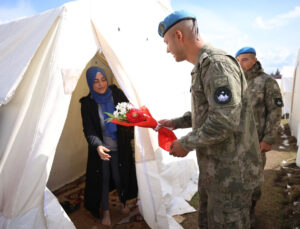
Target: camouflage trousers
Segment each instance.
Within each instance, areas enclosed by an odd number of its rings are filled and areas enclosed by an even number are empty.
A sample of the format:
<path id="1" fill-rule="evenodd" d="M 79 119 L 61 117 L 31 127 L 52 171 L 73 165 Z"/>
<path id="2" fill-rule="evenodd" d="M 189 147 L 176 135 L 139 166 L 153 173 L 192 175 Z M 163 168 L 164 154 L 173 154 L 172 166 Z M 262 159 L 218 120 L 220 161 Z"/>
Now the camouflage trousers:
<path id="1" fill-rule="evenodd" d="M 253 205 L 254 203 L 253 209 L 255 206 L 256 202 L 260 199 L 261 195 L 261 186 L 260 186 L 256 188 L 255 188 L 253 192 L 252 199 Z M 266 153 L 264 152 L 265 153 L 261 153 L 261 155 L 263 163 L 263 169 L 264 169 L 266 162 Z"/>
<path id="2" fill-rule="evenodd" d="M 266 163 L 266 152 L 262 152 L 264 153 L 261 153 L 261 157 L 263 162 L 263 169 L 265 167 Z"/>
<path id="3" fill-rule="evenodd" d="M 258 186 L 258 187 L 254 189 L 252 196 L 252 200 L 251 213 L 251 217 L 255 217 L 254 213 L 255 209 L 256 203 L 260 198 L 262 193 L 261 190 L 261 186 Z M 263 170 L 266 164 L 266 153 L 264 152 L 265 153 L 261 153 L 261 155 L 263 163 Z"/>
<path id="4" fill-rule="evenodd" d="M 213 193 L 208 192 L 207 188 L 199 186 L 199 193 L 199 229 L 250 229 L 250 215 L 251 201 L 252 191 L 241 191 L 233 193 L 225 193 L 227 194 L 217 192 Z"/>

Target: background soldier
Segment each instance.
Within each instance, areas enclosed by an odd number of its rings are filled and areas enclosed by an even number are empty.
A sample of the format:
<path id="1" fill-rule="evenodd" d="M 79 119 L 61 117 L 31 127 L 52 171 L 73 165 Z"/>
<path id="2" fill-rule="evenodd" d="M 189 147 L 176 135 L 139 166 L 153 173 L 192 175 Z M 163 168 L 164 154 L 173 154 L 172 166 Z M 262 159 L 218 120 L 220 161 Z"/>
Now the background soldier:
<path id="1" fill-rule="evenodd" d="M 247 82 L 253 110 L 257 130 L 259 139 L 261 155 L 263 160 L 263 168 L 266 163 L 266 152 L 271 150 L 271 145 L 274 144 L 276 135 L 281 119 L 283 102 L 281 92 L 276 80 L 264 72 L 260 62 L 256 59 L 256 52 L 254 48 L 250 47 L 243 47 L 236 53 L 236 57 L 244 72 Z M 261 190 L 259 187 L 253 194 L 251 213 L 251 223 L 253 228 L 255 224 L 255 215 L 254 211 L 256 202 L 261 197 Z"/>
<path id="2" fill-rule="evenodd" d="M 159 121 L 161 125 L 175 129 L 192 127 L 192 131 L 178 140 L 174 141 L 171 146 L 170 154 L 177 157 L 184 157 L 191 151 L 196 149 L 197 156 L 200 173 L 199 180 L 199 227 L 216 229 L 221 228 L 243 229 L 250 228 L 250 217 L 251 197 L 254 189 L 260 185 L 263 178 L 257 133 L 250 102 L 246 89 L 246 81 L 241 69 L 235 58 L 218 49 L 205 44 L 198 32 L 197 22 L 195 16 L 185 11 L 175 11 L 164 19 L 159 25 L 158 32 L 167 45 L 167 52 L 172 54 L 177 62 L 186 60 L 195 65 L 191 75 L 192 111 L 186 113 L 180 118 Z"/>

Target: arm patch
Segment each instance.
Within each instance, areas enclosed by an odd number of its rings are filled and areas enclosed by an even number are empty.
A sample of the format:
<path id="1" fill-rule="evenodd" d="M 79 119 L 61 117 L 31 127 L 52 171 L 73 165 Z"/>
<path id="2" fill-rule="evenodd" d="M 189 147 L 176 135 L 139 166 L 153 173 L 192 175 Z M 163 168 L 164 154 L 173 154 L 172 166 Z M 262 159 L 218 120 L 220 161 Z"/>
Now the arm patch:
<path id="1" fill-rule="evenodd" d="M 283 107 L 284 103 L 283 105 L 283 102 L 281 98 L 275 98 L 274 101 L 276 105 L 276 106 L 281 107 Z"/>
<path id="2" fill-rule="evenodd" d="M 216 89 L 214 95 L 214 99 L 216 103 L 221 104 L 226 104 L 230 102 L 232 97 L 232 94 L 230 89 L 226 87 L 220 87 Z"/>

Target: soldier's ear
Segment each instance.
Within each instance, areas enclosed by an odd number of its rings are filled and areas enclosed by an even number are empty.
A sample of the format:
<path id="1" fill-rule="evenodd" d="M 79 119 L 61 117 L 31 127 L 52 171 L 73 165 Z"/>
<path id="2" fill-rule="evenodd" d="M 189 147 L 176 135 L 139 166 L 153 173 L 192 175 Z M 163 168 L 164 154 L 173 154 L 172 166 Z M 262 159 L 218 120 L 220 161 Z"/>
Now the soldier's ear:
<path id="1" fill-rule="evenodd" d="M 176 30 L 175 33 L 175 38 L 180 41 L 182 41 L 183 37 L 183 35 L 181 31 L 180 30 Z"/>

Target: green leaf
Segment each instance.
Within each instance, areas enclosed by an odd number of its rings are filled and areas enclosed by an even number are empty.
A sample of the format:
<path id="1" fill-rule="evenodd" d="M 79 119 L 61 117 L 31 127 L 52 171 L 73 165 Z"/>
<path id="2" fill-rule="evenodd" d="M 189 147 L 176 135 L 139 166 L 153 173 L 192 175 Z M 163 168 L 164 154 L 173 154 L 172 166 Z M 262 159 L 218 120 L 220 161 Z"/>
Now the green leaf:
<path id="1" fill-rule="evenodd" d="M 104 120 L 106 121 L 104 122 L 110 122 L 115 118 L 108 118 Z"/>
<path id="2" fill-rule="evenodd" d="M 107 114 L 111 119 L 112 117 L 112 119 L 116 117 L 112 114 L 107 112 L 104 113 Z"/>

